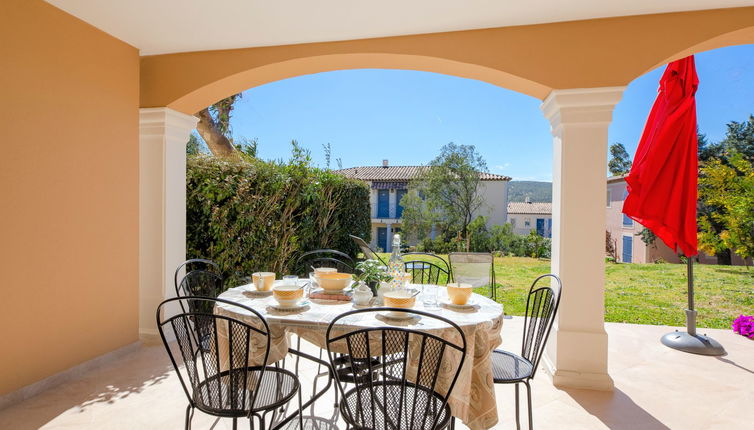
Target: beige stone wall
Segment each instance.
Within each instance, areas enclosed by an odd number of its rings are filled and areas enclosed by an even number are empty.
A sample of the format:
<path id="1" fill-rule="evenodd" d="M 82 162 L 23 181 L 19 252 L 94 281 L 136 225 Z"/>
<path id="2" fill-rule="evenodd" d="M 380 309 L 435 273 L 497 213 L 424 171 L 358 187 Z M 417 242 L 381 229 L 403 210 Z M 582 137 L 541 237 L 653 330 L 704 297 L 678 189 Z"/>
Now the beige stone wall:
<path id="1" fill-rule="evenodd" d="M 137 50 L 39 0 L 5 0 L 0 3 L 0 63 L 0 115 L 3 119 L 2 155 L 0 159 L 0 199 L 2 210 L 0 258 L 2 265 L 0 332 L 3 346 L 0 350 L 0 396 L 137 340 L 138 336 L 138 172 L 138 131 L 139 59 Z"/>
<path id="2" fill-rule="evenodd" d="M 488 218 L 487 223 L 488 227 L 505 224 L 507 220 L 508 188 L 509 181 L 481 181 L 480 185 L 478 190 L 484 201 L 483 205 L 475 212 L 475 216 L 485 216 Z"/>

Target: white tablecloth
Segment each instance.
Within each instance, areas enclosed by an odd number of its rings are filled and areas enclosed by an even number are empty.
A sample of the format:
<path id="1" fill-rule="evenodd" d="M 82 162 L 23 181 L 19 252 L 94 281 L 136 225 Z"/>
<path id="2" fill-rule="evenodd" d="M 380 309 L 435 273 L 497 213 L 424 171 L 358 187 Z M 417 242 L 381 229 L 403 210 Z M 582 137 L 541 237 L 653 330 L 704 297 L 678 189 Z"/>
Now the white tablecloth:
<path id="1" fill-rule="evenodd" d="M 491 352 L 502 342 L 501 333 L 503 318 L 503 306 L 487 298 L 474 293 L 472 300 L 475 305 L 475 310 L 455 310 L 447 307 L 427 310 L 418 299 L 415 309 L 429 312 L 450 319 L 461 327 L 467 339 L 467 355 L 462 369 L 449 401 L 453 415 L 460 419 L 473 430 L 492 428 L 498 421 L 491 365 Z M 272 363 L 285 357 L 289 347 L 289 335 L 293 333 L 322 348 L 326 348 L 325 334 L 329 324 L 336 316 L 356 308 L 349 302 L 310 300 L 306 310 L 296 313 L 278 311 L 269 306 L 276 303 L 272 296 L 259 297 L 251 293 L 253 286 L 240 286 L 223 292 L 219 297 L 253 308 L 264 316 L 270 326 L 271 349 L 268 362 Z M 231 316 L 246 321 L 251 317 L 236 307 L 219 304 L 216 313 Z M 447 326 L 426 317 L 415 328 L 422 331 L 445 330 Z M 365 327 L 384 326 L 385 321 L 368 314 L 360 319 L 354 324 Z M 440 300 L 446 299 L 445 289 L 440 287 Z M 349 324 L 355 323 L 349 319 Z"/>

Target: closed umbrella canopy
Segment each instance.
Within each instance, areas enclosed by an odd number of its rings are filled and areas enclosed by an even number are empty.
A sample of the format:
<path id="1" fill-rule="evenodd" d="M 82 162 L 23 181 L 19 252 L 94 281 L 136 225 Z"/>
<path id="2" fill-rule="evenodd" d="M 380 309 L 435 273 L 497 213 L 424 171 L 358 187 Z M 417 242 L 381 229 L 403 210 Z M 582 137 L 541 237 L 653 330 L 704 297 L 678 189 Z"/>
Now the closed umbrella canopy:
<path id="1" fill-rule="evenodd" d="M 697 197 L 697 127 L 695 95 L 699 83 L 695 68 L 693 55 L 669 64 L 661 79 L 657 97 L 648 118 L 629 174 L 626 179 L 629 193 L 624 203 L 623 213 L 648 228 L 672 249 L 680 248 L 686 256 L 697 255 L 697 232 L 696 219 Z"/>

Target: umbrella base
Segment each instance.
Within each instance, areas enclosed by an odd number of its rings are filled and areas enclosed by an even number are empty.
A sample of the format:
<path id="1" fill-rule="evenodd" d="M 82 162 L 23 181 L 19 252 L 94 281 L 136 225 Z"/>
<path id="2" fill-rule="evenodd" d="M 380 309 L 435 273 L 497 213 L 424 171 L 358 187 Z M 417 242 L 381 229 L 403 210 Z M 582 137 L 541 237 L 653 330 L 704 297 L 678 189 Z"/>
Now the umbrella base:
<path id="1" fill-rule="evenodd" d="M 686 332 L 676 331 L 665 335 L 660 339 L 664 345 L 677 350 L 695 354 L 711 356 L 721 356 L 727 354 L 725 350 L 721 344 L 708 336 L 696 334 L 692 335 Z"/>

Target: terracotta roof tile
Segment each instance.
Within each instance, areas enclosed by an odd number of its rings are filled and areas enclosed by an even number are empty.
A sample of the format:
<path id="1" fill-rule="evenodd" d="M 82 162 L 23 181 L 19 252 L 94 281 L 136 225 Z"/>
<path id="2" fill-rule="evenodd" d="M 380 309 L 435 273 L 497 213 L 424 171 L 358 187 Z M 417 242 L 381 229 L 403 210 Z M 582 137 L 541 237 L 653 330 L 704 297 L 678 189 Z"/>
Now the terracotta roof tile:
<path id="1" fill-rule="evenodd" d="M 386 167 L 380 166 L 360 166 L 337 170 L 332 172 L 351 178 L 367 181 L 409 181 L 419 175 L 424 166 L 390 166 Z M 481 180 L 486 181 L 509 181 L 512 179 L 507 176 L 488 173 L 484 172 L 480 172 Z"/>

